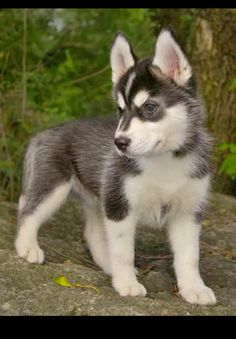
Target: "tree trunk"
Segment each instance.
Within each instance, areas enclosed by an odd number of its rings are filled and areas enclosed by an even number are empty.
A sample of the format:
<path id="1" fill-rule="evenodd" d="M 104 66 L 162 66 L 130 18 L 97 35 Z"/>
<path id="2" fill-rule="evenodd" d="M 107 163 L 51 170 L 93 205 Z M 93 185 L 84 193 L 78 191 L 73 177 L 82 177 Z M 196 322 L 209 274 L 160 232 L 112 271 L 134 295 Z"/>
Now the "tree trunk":
<path id="1" fill-rule="evenodd" d="M 214 137 L 215 141 L 215 145 L 213 157 L 214 166 L 213 189 L 222 192 L 236 195 L 236 182 L 219 173 L 219 168 L 222 161 L 222 155 L 218 150 L 218 144 L 225 143 L 236 142 L 236 90 L 230 90 L 231 81 L 236 77 L 236 9 L 183 9 L 176 13 L 176 10 L 152 10 L 153 15 L 153 19 L 157 19 L 156 28 L 159 30 L 161 26 L 171 25 L 177 35 L 178 39 L 185 49 L 195 70 L 200 87 L 200 92 L 204 100 L 208 114 L 208 126 Z"/>

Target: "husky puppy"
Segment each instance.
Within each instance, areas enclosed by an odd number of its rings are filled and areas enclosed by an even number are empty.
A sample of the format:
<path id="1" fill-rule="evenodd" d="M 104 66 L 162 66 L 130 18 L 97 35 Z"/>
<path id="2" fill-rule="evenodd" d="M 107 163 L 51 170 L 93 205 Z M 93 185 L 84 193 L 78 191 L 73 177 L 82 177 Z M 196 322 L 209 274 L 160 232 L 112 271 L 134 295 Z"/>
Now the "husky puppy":
<path id="1" fill-rule="evenodd" d="M 138 60 L 126 38 L 121 33 L 117 34 L 112 45 L 110 57 L 115 99 L 120 119 L 83 119 L 67 123 L 41 132 L 32 138 L 25 156 L 22 192 L 19 202 L 18 219 L 18 229 L 15 245 L 18 255 L 31 263 L 43 263 L 45 253 L 40 249 L 37 238 L 39 228 L 65 201 L 71 192 L 77 192 L 81 199 L 86 218 L 85 237 L 94 260 L 107 274 L 111 275 L 113 288 L 122 296 L 146 296 L 146 288 L 137 281 L 134 264 L 134 250 L 135 232 L 137 225 L 147 225 L 158 228 L 166 228 L 174 256 L 174 266 L 180 295 L 188 302 L 203 305 L 216 303 L 214 292 L 204 284 L 199 271 L 199 240 L 201 215 L 206 202 L 209 185 L 209 164 L 211 140 L 203 126 L 203 109 L 197 94 L 192 68 L 170 30 L 164 28 L 158 36 L 153 57 L 149 59 Z"/>

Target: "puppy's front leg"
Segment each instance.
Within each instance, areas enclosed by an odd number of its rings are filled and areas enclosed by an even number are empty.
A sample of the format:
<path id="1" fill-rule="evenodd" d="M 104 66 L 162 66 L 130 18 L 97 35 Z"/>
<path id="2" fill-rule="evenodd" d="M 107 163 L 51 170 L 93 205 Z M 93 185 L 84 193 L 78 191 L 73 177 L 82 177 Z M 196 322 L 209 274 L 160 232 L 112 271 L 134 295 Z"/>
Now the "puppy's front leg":
<path id="1" fill-rule="evenodd" d="M 143 285 L 138 282 L 135 274 L 134 259 L 134 245 L 135 231 L 136 223 L 133 216 L 129 216 L 121 221 L 114 221 L 107 219 L 105 221 L 108 240 L 111 267 L 112 275 L 112 284 L 115 290 L 122 296 L 146 296 L 146 290 Z"/>
<path id="2" fill-rule="evenodd" d="M 201 226 L 194 221 L 194 216 L 180 215 L 170 224 L 168 229 L 170 241 L 171 243 L 174 255 L 174 266 L 180 295 L 189 303 L 200 304 L 204 305 L 209 304 L 216 304 L 216 299 L 213 291 L 205 285 L 200 275 L 199 268 L 199 235 Z"/>

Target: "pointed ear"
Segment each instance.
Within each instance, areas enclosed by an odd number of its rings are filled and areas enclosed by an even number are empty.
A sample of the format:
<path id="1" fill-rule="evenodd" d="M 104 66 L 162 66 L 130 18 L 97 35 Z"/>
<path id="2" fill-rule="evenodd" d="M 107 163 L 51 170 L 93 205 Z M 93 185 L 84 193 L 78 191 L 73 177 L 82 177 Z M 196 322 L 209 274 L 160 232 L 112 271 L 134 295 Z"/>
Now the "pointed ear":
<path id="1" fill-rule="evenodd" d="M 118 33 L 115 38 L 111 49 L 110 60 L 110 62 L 112 70 L 112 80 L 113 84 L 116 84 L 121 77 L 130 67 L 134 66 L 135 63 L 137 59 L 132 50 L 131 46 L 122 33 Z"/>
<path id="2" fill-rule="evenodd" d="M 175 40 L 171 33 L 168 29 L 163 29 L 158 36 L 155 48 L 155 54 L 153 60 L 153 65 L 158 66 L 163 74 L 172 79 L 180 86 L 184 86 L 192 75 L 192 69 L 185 55 Z"/>

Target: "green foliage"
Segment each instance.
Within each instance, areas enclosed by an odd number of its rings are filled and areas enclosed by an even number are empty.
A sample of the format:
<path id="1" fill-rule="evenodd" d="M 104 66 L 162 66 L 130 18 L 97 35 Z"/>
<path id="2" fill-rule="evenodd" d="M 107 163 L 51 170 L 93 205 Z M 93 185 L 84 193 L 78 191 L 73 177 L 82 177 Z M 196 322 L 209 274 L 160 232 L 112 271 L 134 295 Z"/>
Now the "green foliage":
<path id="1" fill-rule="evenodd" d="M 157 33 L 164 27 L 170 27 L 177 34 L 178 41 L 182 47 L 184 47 L 188 52 L 191 51 L 191 46 L 193 38 L 196 19 L 197 19 L 198 9 L 175 9 L 177 8 L 171 9 L 170 8 L 164 9 L 160 9 L 156 8 L 150 10 L 150 12 L 156 33 Z M 186 31 L 187 33 L 187 40 L 186 37 Z"/>
<path id="2" fill-rule="evenodd" d="M 114 114 L 114 106 L 111 93 L 111 74 L 109 64 L 109 51 L 116 31 L 123 31 L 134 47 L 135 54 L 140 57 L 152 54 L 155 40 L 155 34 L 164 26 L 171 24 L 174 30 L 178 32 L 178 40 L 187 50 L 191 44 L 191 38 L 186 45 L 186 31 L 190 38 L 193 33 L 198 9 L 47 9 L 0 9 L 0 28 L 1 32 L 0 47 L 0 199 L 16 201 L 19 197 L 23 155 L 27 144 L 31 136 L 38 131 L 62 122 L 82 117 L 105 116 Z M 235 153 L 231 147 L 221 151 L 226 155 L 221 170 L 232 178 L 235 176 Z M 235 78 L 231 84 L 231 90 L 235 90 Z M 23 73 L 24 54 L 26 69 Z M 24 87 L 25 82 L 27 90 L 25 94 Z M 27 19 L 24 26 L 25 13 Z"/>
<path id="3" fill-rule="evenodd" d="M 109 52 L 116 31 L 123 31 L 134 46 L 138 56 L 142 57 L 152 53 L 155 36 L 151 34 L 151 23 L 149 10 L 143 9 L 0 9 L 0 28 L 1 32 L 0 49 L 0 195 L 2 199 L 12 200 L 16 201 L 19 195 L 23 153 L 31 135 L 38 131 L 53 125 L 76 118 L 111 115 L 114 110 L 111 92 L 111 76 L 109 66 Z M 23 89 L 23 72 L 22 68 L 24 51 L 24 37 L 27 41 L 26 62 L 27 94 L 26 99 L 26 109 L 23 113 L 22 103 L 24 94 Z M 24 30 L 24 11 L 27 11 L 27 30 Z"/>
<path id="4" fill-rule="evenodd" d="M 225 143 L 219 146 L 219 150 L 223 152 L 224 152 L 224 159 L 222 163 L 220 168 L 220 172 L 225 174 L 231 178 L 233 180 L 235 180 L 236 178 L 236 144 L 234 143 L 227 144 Z"/>
<path id="5" fill-rule="evenodd" d="M 231 82 L 229 88 L 229 90 L 234 91 L 236 90 L 236 78 L 234 78 Z"/>

